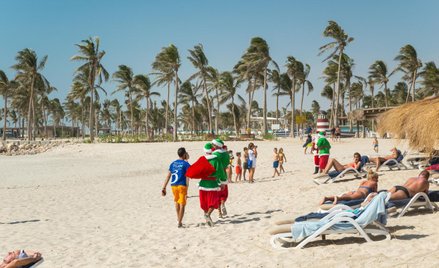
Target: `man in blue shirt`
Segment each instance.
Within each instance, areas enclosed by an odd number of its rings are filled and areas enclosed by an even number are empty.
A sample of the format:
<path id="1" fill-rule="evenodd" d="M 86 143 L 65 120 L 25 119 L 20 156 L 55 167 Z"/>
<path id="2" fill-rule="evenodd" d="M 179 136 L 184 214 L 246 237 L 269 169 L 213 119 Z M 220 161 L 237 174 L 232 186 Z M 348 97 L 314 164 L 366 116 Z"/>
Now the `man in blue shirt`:
<path id="1" fill-rule="evenodd" d="M 189 183 L 189 181 L 185 174 L 190 165 L 187 161 L 189 159 L 189 155 L 183 147 L 179 148 L 177 153 L 179 158 L 171 163 L 169 167 L 168 173 L 162 190 L 162 196 L 166 196 L 166 186 L 170 180 L 172 190 L 174 197 L 175 206 L 177 214 L 178 224 L 178 228 L 183 227 L 182 221 L 184 214 L 187 196 L 187 190 Z"/>

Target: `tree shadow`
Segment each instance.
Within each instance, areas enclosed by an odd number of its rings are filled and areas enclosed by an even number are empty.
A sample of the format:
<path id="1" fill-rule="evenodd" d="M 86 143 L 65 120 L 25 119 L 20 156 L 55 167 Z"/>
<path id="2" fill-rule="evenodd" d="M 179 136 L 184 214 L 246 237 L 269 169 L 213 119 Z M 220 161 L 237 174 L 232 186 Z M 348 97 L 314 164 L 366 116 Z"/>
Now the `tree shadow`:
<path id="1" fill-rule="evenodd" d="M 420 234 L 406 234 L 408 235 L 392 236 L 396 239 L 401 240 L 408 240 L 419 239 L 423 238 L 428 237 L 428 235 Z"/>
<path id="2" fill-rule="evenodd" d="M 392 233 L 400 230 L 409 230 L 407 229 L 412 230 L 416 228 L 413 226 L 397 225 L 395 226 L 389 226 L 385 227 Z"/>
<path id="3" fill-rule="evenodd" d="M 276 212 L 280 212 L 283 210 L 277 209 L 275 210 L 268 210 L 264 212 L 250 212 L 242 214 L 237 214 L 231 215 L 226 218 L 219 219 L 218 222 L 220 224 L 228 224 L 226 223 L 235 224 L 239 224 L 249 222 L 260 221 L 262 217 L 263 218 L 266 219 L 271 218 L 271 214 L 275 213 Z"/>
<path id="4" fill-rule="evenodd" d="M 12 225 L 17 224 L 28 223 L 35 222 L 39 222 L 42 220 L 36 219 L 32 220 L 26 220 L 20 221 L 4 222 L 0 222 L 0 224 L 7 224 Z"/>

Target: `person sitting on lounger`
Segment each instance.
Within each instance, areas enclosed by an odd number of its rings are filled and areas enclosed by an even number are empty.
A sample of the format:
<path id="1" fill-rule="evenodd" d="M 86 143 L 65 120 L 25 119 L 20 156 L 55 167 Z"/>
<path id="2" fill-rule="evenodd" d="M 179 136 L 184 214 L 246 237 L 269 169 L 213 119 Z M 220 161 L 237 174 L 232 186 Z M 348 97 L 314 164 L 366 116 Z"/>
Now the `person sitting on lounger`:
<path id="1" fill-rule="evenodd" d="M 332 196 L 324 197 L 320 204 L 321 205 L 327 201 L 333 201 L 333 204 L 335 204 L 339 201 L 346 201 L 358 199 L 362 199 L 366 198 L 369 194 L 376 192 L 377 192 L 378 184 L 378 174 L 374 172 L 371 170 L 368 171 L 368 176 L 367 180 L 362 181 L 360 184 L 359 188 L 355 191 L 348 192 L 343 194 L 339 196 Z"/>
<path id="2" fill-rule="evenodd" d="M 397 149 L 396 147 L 395 147 L 391 149 L 392 154 L 390 155 L 385 156 L 381 157 L 370 158 L 369 161 L 375 163 L 376 167 L 376 171 L 378 171 L 381 165 L 386 161 L 392 159 L 396 159 L 398 158 L 400 153 Z"/>
<path id="3" fill-rule="evenodd" d="M 414 196 L 416 194 L 420 192 L 424 192 L 428 194 L 429 186 L 429 181 L 428 181 L 430 174 L 428 171 L 424 170 L 416 177 L 409 178 L 403 186 L 397 185 L 387 191 L 391 193 L 390 200 L 398 200 L 410 198 Z"/>
<path id="4" fill-rule="evenodd" d="M 361 163 L 361 155 L 357 152 L 355 153 L 354 154 L 354 161 L 350 163 L 343 165 L 336 160 L 335 158 L 331 158 L 329 159 L 327 164 L 326 167 L 322 173 L 323 174 L 328 174 L 329 171 L 333 166 L 335 170 L 339 172 L 343 171 L 348 168 L 353 168 L 357 170 L 359 170 Z"/>
<path id="5" fill-rule="evenodd" d="M 21 250 L 16 250 L 8 253 L 4 258 L 2 263 L 0 263 L 0 268 L 20 268 L 20 267 L 35 263 L 41 260 L 41 253 L 35 251 Z"/>

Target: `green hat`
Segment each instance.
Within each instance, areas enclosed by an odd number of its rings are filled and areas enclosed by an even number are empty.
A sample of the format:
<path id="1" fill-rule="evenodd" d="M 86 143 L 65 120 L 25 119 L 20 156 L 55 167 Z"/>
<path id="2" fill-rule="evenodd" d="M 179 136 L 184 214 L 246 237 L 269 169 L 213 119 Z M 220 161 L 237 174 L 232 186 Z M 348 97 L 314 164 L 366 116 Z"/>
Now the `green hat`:
<path id="1" fill-rule="evenodd" d="M 217 147 L 221 147 L 221 149 L 224 145 L 224 142 L 220 139 L 219 138 L 212 140 L 212 141 L 211 143 Z"/>
<path id="2" fill-rule="evenodd" d="M 326 133 L 324 131 L 320 131 L 319 134 L 319 136 L 325 136 Z"/>
<path id="3" fill-rule="evenodd" d="M 203 147 L 205 153 L 212 153 L 213 149 L 214 149 L 212 144 L 211 143 L 207 143 L 206 145 L 205 143 L 204 149 Z"/>

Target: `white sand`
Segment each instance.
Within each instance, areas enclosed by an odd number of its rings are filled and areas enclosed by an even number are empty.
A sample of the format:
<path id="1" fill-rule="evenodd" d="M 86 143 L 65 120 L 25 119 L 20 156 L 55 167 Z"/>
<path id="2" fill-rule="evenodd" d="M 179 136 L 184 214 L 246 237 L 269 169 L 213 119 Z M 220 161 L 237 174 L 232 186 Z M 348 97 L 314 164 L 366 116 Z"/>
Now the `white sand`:
<path id="1" fill-rule="evenodd" d="M 275 219 L 286 215 L 299 216 L 315 210 L 323 195 L 336 194 L 357 188 L 359 180 L 317 186 L 310 180 L 313 170 L 312 155 L 303 155 L 301 141 L 288 139 L 274 142 L 259 142 L 259 157 L 254 184 L 233 184 L 229 186 L 230 195 L 227 205 L 229 217 L 219 221 L 215 212 L 213 219 L 218 222 L 214 228 L 205 227 L 199 203 L 196 182 L 192 180 L 184 222 L 187 228 L 178 229 L 171 190 L 165 198 L 160 193 L 169 163 L 176 158 L 176 151 L 179 146 L 185 146 L 191 155 L 190 163 L 194 161 L 202 154 L 202 142 L 139 144 L 79 144 L 61 147 L 40 155 L 9 157 L 0 156 L 0 254 L 5 255 L 8 250 L 22 248 L 40 250 L 46 259 L 42 267 L 207 267 L 307 267 L 312 266 L 323 267 L 371 267 L 375 266 L 388 267 L 403 266 L 438 267 L 439 231 L 438 214 L 422 214 L 389 219 L 388 226 L 392 234 L 392 240 L 366 243 L 357 236 L 330 236 L 327 241 L 314 243 L 304 249 L 273 250 L 270 245 L 268 230 Z M 373 154 L 371 139 L 350 139 L 333 144 L 332 155 L 344 162 L 350 161 L 355 150 L 365 154 Z M 288 161 L 285 166 L 287 173 L 272 180 L 272 147 L 284 147 Z M 379 189 L 387 189 L 394 185 L 403 183 L 409 176 L 416 175 L 418 170 L 386 172 L 380 179 Z M 395 140 L 380 140 L 380 152 L 387 154 Z M 242 151 L 245 142 L 228 142 L 229 149 Z"/>

